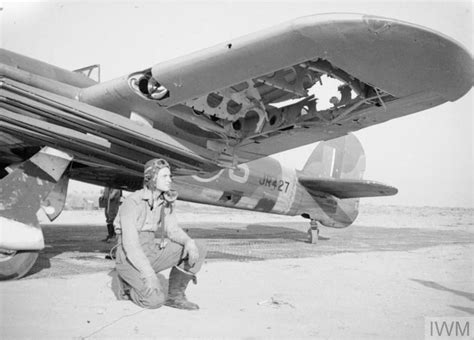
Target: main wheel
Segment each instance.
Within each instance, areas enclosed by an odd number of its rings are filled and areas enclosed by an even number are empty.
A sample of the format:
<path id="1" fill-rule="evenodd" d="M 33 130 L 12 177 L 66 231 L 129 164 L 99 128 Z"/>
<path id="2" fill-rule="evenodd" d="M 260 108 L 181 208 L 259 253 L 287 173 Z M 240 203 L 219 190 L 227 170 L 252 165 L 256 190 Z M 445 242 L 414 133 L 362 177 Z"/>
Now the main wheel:
<path id="1" fill-rule="evenodd" d="M 8 250 L 0 249 L 0 280 L 5 280 L 18 279 L 22 277 L 27 274 L 37 260 L 39 253 L 36 251 L 12 251 Z"/>

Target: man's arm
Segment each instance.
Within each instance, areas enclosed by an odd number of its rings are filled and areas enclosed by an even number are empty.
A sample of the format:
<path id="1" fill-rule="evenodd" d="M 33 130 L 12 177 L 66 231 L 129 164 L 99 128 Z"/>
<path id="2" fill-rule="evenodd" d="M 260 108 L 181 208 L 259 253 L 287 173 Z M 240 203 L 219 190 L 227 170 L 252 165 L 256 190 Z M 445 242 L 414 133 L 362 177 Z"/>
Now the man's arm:
<path id="1" fill-rule="evenodd" d="M 131 199 L 126 199 L 119 211 L 120 217 L 120 221 L 122 232 L 122 244 L 127 257 L 135 268 L 144 276 L 156 275 L 148 259 L 142 249 L 139 240 L 138 232 L 136 226 L 139 206 Z"/>
<path id="2" fill-rule="evenodd" d="M 195 243 L 178 225 L 177 219 L 173 212 L 171 212 L 168 214 L 165 213 L 165 229 L 169 239 L 184 246 L 183 257 L 184 258 L 188 257 L 188 262 L 190 266 L 194 266 L 199 257 L 199 252 L 197 247 Z"/>
<path id="3" fill-rule="evenodd" d="M 165 209 L 165 230 L 169 239 L 173 241 L 182 245 L 185 245 L 187 241 L 192 241 L 192 240 L 178 225 L 178 223 L 175 215 L 174 212 L 168 213 L 167 214 Z"/>

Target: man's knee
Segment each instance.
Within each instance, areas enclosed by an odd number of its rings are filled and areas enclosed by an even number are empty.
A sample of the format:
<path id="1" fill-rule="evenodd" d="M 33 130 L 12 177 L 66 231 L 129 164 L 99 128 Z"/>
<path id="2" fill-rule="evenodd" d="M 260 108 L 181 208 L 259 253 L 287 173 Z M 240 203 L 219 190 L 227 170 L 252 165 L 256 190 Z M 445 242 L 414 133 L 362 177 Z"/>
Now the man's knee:
<path id="1" fill-rule="evenodd" d="M 205 241 L 199 240 L 195 240 L 196 246 L 198 249 L 199 257 L 196 262 L 193 266 L 190 266 L 188 262 L 184 262 L 182 266 L 183 269 L 191 273 L 195 274 L 200 271 L 201 268 L 205 260 L 207 253 L 207 246 Z"/>
<path id="2" fill-rule="evenodd" d="M 145 302 L 144 308 L 152 309 L 156 309 L 161 307 L 165 303 L 166 299 L 163 293 L 160 292 L 158 295 L 158 293 L 154 293 L 147 299 L 146 300 L 146 304 Z"/>
<path id="3" fill-rule="evenodd" d="M 166 299 L 165 295 L 160 291 L 156 290 L 152 293 L 148 295 L 139 292 L 134 289 L 129 294 L 133 302 L 138 305 L 144 308 L 151 309 L 156 309 L 161 307 L 165 303 Z"/>

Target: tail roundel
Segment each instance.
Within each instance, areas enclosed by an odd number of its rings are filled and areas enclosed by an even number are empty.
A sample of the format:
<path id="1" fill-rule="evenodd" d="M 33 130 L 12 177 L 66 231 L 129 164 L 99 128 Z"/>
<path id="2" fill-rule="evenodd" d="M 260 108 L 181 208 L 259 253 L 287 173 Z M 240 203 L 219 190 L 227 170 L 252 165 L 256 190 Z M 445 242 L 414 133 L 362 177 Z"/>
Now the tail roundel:
<path id="1" fill-rule="evenodd" d="M 316 147 L 308 159 L 302 170 L 303 174 L 310 175 L 314 178 L 341 179 L 349 179 L 358 180 L 362 179 L 365 169 L 366 164 L 365 159 L 365 154 L 362 146 L 358 139 L 352 133 L 332 140 L 322 142 Z"/>

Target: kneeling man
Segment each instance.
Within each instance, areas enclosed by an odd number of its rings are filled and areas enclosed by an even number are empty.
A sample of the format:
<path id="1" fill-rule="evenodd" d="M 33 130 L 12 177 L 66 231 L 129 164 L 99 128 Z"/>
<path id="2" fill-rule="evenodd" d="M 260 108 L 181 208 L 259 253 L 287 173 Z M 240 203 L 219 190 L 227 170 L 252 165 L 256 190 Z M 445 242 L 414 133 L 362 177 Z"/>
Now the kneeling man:
<path id="1" fill-rule="evenodd" d="M 116 232 L 118 236 L 118 246 L 116 254 L 116 267 L 117 275 L 114 276 L 112 286 L 119 299 L 130 299 L 136 304 L 145 308 L 158 308 L 164 304 L 171 307 L 190 310 L 200 309 L 198 305 L 187 300 L 184 292 L 190 280 L 196 281 L 195 275 L 200 269 L 203 263 L 207 252 L 204 243 L 193 240 L 178 226 L 173 206 L 177 193 L 170 189 L 172 180 L 169 163 L 162 159 L 152 159 L 145 164 L 143 189 L 137 191 L 127 197 L 120 207 Z M 170 273 L 168 296 L 165 297 L 163 288 L 158 280 L 157 273 L 173 266 Z"/>

